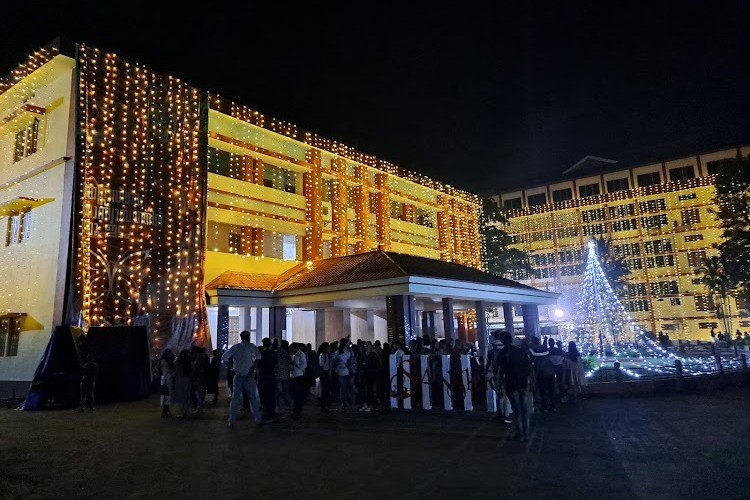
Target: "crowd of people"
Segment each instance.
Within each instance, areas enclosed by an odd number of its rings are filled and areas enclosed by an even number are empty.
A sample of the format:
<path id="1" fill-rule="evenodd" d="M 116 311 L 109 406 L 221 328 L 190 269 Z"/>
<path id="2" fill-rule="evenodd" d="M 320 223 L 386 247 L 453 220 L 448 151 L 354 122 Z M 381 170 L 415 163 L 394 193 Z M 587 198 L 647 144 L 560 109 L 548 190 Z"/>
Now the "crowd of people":
<path id="1" fill-rule="evenodd" d="M 712 327 L 710 335 L 712 343 L 722 343 L 728 346 L 730 345 L 743 346 L 750 346 L 750 332 L 744 332 L 744 334 L 738 329 L 736 330 L 734 338 L 733 340 L 731 336 L 720 332 L 716 333 L 714 328 Z"/>
<path id="2" fill-rule="evenodd" d="M 580 398 L 585 381 L 582 359 L 573 341 L 564 352 L 561 342 L 549 339 L 515 337 L 507 332 L 495 331 L 485 360 L 479 353 L 475 345 L 458 339 L 432 339 L 427 336 L 416 338 L 406 345 L 364 341 L 352 342 L 348 336 L 332 343 L 324 342 L 315 350 L 312 345 L 267 338 L 258 347 L 251 343 L 249 331 L 240 333 L 241 341 L 225 351 L 216 350 L 210 358 L 200 346 L 181 351 L 176 357 L 169 349 L 164 351 L 160 363 L 160 390 L 163 419 L 172 417 L 171 409 L 175 407 L 178 417 L 202 414 L 207 394 L 213 394 L 213 405 L 217 402 L 221 364 L 227 366 L 227 384 L 231 397 L 228 425 L 234 427 L 239 410 L 250 414 L 259 427 L 280 418 L 293 418 L 301 413 L 312 392 L 316 393 L 320 411 L 364 412 L 390 405 L 391 398 L 410 398 L 419 409 L 423 384 L 431 384 L 432 406 L 446 407 L 445 394 L 453 399 L 454 407 L 461 404 L 467 390 L 474 391 L 474 401 L 483 401 L 488 384 L 496 390 L 498 416 L 508 423 L 516 422 L 519 439 L 528 439 L 529 415 L 535 410 L 552 413 L 558 403 Z M 460 355 L 469 355 L 471 370 L 461 369 Z M 391 375 L 390 354 L 395 354 L 398 376 Z M 446 377 L 442 365 L 444 355 L 449 355 L 451 364 Z M 424 371 L 430 376 L 429 381 L 420 379 Z M 422 369 L 423 359 L 430 363 L 426 370 Z M 406 355 L 411 356 L 406 368 L 403 361 Z M 411 384 L 404 384 L 404 377 L 410 377 Z"/>

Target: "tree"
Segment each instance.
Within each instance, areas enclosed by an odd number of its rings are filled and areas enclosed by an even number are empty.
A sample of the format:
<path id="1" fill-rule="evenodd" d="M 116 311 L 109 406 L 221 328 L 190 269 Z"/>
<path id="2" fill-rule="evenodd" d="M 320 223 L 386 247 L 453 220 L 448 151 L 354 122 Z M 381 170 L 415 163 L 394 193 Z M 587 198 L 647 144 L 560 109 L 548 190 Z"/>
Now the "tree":
<path id="1" fill-rule="evenodd" d="M 601 267 L 614 292 L 620 297 L 624 294 L 627 283 L 625 278 L 631 273 L 626 264 L 625 260 L 612 252 L 611 245 L 611 240 L 606 240 L 601 236 L 595 240 L 596 246 L 596 252 Z"/>
<path id="2" fill-rule="evenodd" d="M 528 254 L 520 249 L 508 247 L 513 243 L 511 236 L 503 229 L 510 224 L 507 218 L 492 199 L 483 199 L 483 208 L 480 220 L 480 229 L 484 242 L 484 253 L 483 258 L 485 270 L 490 273 L 498 275 L 503 275 L 513 271 L 523 271 L 528 272 L 532 270 Z"/>
<path id="3" fill-rule="evenodd" d="M 720 226 L 723 230 L 724 241 L 716 247 L 720 250 L 721 264 L 721 269 L 732 288 L 736 289 L 736 293 L 747 303 L 750 296 L 750 160 L 747 158 L 726 159 L 719 163 L 716 184 L 716 192 L 714 200 L 717 206 L 714 212 L 719 220 Z"/>
<path id="4" fill-rule="evenodd" d="M 735 285 L 733 280 L 727 272 L 728 267 L 723 256 L 713 256 L 702 259 L 701 267 L 695 270 L 695 274 L 700 277 L 702 282 L 713 297 L 716 307 L 715 311 L 717 318 L 721 320 L 724 326 L 725 334 L 728 334 L 730 339 L 732 335 L 731 308 L 731 301 L 730 299 L 735 291 Z"/>

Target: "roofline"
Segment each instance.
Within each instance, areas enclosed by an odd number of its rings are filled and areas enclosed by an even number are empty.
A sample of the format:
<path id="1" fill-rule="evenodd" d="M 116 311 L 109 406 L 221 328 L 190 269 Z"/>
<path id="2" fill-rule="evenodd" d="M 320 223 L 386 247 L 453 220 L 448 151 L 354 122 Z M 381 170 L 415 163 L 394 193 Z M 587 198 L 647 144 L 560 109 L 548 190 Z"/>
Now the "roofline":
<path id="1" fill-rule="evenodd" d="M 644 167 L 675 161 L 696 156 L 702 156 L 727 150 L 731 150 L 746 147 L 750 147 L 750 141 L 742 143 L 736 143 L 699 152 L 692 154 L 684 154 L 664 159 L 656 159 L 650 162 L 626 165 L 625 163 L 619 168 L 606 169 L 606 171 L 600 171 L 596 170 L 589 173 L 591 175 L 573 175 L 565 177 L 559 177 L 542 184 L 521 185 L 511 190 L 498 192 L 490 197 L 501 197 L 506 194 L 513 193 L 520 191 L 541 188 L 555 184 L 565 182 L 569 182 L 577 179 L 589 177 Z"/>

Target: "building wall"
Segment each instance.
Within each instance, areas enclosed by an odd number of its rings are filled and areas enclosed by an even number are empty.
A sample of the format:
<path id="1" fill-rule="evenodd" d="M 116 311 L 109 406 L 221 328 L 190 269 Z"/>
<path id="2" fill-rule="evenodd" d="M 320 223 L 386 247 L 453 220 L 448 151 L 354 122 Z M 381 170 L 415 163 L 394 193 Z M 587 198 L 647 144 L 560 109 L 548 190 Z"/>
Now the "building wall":
<path id="1" fill-rule="evenodd" d="M 23 313 L 17 355 L 0 357 L 0 381 L 30 381 L 48 341 L 52 330 L 61 321 L 70 208 L 73 166 L 69 158 L 72 146 L 69 142 L 71 115 L 72 83 L 74 62 L 70 58 L 58 55 L 0 95 L 0 206 L 0 314 Z M 15 155 L 17 134 L 31 124 L 34 119 L 38 119 L 37 151 L 16 161 Z M 8 225 L 12 218 L 30 208 L 28 231 L 21 241 L 8 241 Z"/>
<path id="2" fill-rule="evenodd" d="M 344 146 L 329 142 L 280 123 L 269 123 L 256 112 L 212 98 L 209 116 L 209 154 L 207 250 L 205 282 L 228 270 L 250 273 L 280 274 L 299 262 L 382 249 L 437 259 L 449 260 L 476 267 L 481 267 L 478 226 L 479 204 L 478 198 L 426 179 L 409 177 L 396 168 L 383 168 L 374 158 L 354 153 Z M 288 246 L 285 253 L 278 248 L 282 239 Z M 276 241 L 269 245 L 272 235 Z M 293 253 L 289 245 L 297 247 Z"/>
<path id="3" fill-rule="evenodd" d="M 721 328 L 704 285 L 700 284 L 695 273 L 701 257 L 718 254 L 712 246 L 721 241 L 721 231 L 712 212 L 715 176 L 708 175 L 708 162 L 747 154 L 747 147 L 742 147 L 672 160 L 601 175 L 602 195 L 582 199 L 575 188 L 573 200 L 536 206 L 527 205 L 528 194 L 543 191 L 541 186 L 502 194 L 495 199 L 501 204 L 522 197 L 522 208 L 509 211 L 510 228 L 517 247 L 530 253 L 534 270 L 531 275 L 518 274 L 513 277 L 529 285 L 563 294 L 557 306 L 541 309 L 542 320 L 554 321 L 553 310 L 559 306 L 570 319 L 579 293 L 588 240 L 601 236 L 611 240 L 612 250 L 625 259 L 632 273 L 627 277 L 628 289 L 622 300 L 634 319 L 645 329 L 668 332 L 672 338 L 708 339 L 711 325 Z M 631 190 L 607 193 L 607 181 L 628 176 Z M 550 190 L 596 182 L 596 176 L 587 176 L 549 186 Z M 695 178 L 671 182 L 674 168 L 692 166 Z M 638 175 L 659 173 L 661 183 L 649 186 L 639 186 Z M 750 327 L 750 322 L 735 315 L 735 325 L 741 329 Z M 736 303 L 732 303 L 733 311 L 737 311 Z"/>

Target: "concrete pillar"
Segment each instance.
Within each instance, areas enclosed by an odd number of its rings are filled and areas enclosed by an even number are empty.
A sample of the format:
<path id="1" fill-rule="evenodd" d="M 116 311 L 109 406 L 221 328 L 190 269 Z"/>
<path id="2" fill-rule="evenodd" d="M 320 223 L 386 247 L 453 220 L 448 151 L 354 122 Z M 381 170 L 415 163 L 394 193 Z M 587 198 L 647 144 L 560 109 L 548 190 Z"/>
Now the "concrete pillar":
<path id="1" fill-rule="evenodd" d="M 264 335 L 264 331 L 263 329 L 264 325 L 263 316 L 263 307 L 255 307 L 255 318 L 256 324 L 255 341 L 256 345 L 261 345 Z"/>
<path id="2" fill-rule="evenodd" d="M 421 314 L 421 335 L 423 336 L 425 335 L 429 335 L 428 315 L 428 311 L 422 311 Z"/>
<path id="3" fill-rule="evenodd" d="M 436 336 L 435 315 L 435 311 L 429 311 L 427 312 L 428 316 L 428 332 L 427 332 L 431 339 L 434 339 Z"/>
<path id="4" fill-rule="evenodd" d="M 218 308 L 218 317 L 217 321 L 218 337 L 219 342 L 218 343 L 221 348 L 228 347 L 232 347 L 228 345 L 229 339 L 229 316 L 228 312 L 229 306 L 225 305 L 219 305 Z"/>
<path id="5" fill-rule="evenodd" d="M 280 340 L 283 338 L 281 333 L 287 329 L 286 320 L 286 307 L 271 307 L 269 313 L 269 337 L 273 339 L 275 338 Z"/>
<path id="6" fill-rule="evenodd" d="M 343 337 L 350 337 L 352 333 L 351 320 L 351 309 L 342 309 L 343 331 Z"/>
<path id="7" fill-rule="evenodd" d="M 489 341 L 489 335 L 486 317 L 486 307 L 484 301 L 475 301 L 476 319 L 476 337 L 478 344 L 479 352 L 480 356 L 486 359 Z"/>
<path id="8" fill-rule="evenodd" d="M 389 343 L 396 341 L 406 345 L 416 337 L 416 315 L 414 297 L 409 295 L 395 295 L 386 297 L 386 314 L 388 338 Z"/>
<path id="9" fill-rule="evenodd" d="M 526 337 L 533 336 L 540 337 L 539 313 L 537 305 L 529 304 L 525 304 L 522 306 L 522 310 L 524 329 L 524 333 Z"/>
<path id="10" fill-rule="evenodd" d="M 314 311 L 315 315 L 315 345 L 319 347 L 322 342 L 326 341 L 326 309 L 317 309 Z"/>
<path id="11" fill-rule="evenodd" d="M 375 312 L 372 310 L 367 310 L 367 324 L 368 338 L 374 342 L 376 340 L 375 333 Z"/>
<path id="12" fill-rule="evenodd" d="M 512 335 L 514 332 L 514 324 L 513 305 L 510 303 L 503 303 L 504 326 L 505 330 L 509 331 Z"/>
<path id="13" fill-rule="evenodd" d="M 454 323 L 453 298 L 443 298 L 442 301 L 443 312 L 444 330 L 446 339 L 457 339 L 457 334 Z"/>

